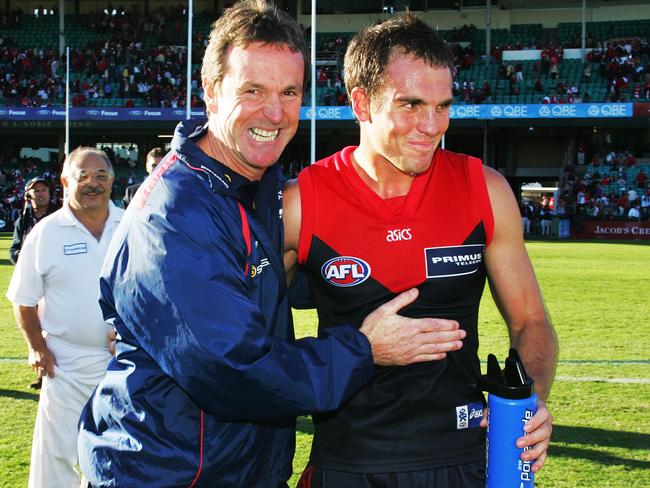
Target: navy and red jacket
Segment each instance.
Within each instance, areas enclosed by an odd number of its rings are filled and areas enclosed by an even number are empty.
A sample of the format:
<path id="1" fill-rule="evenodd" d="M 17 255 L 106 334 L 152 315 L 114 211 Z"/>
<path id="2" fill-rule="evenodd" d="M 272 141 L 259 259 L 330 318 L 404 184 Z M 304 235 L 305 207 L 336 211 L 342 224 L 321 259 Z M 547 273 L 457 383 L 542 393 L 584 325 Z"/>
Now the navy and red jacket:
<path id="1" fill-rule="evenodd" d="M 208 129 L 180 123 L 171 150 L 138 191 L 112 241 L 100 279 L 101 291 L 100 303 L 105 318 L 118 333 L 117 354 L 80 418 L 79 455 L 82 470 L 92 486 L 153 487 L 283 487 L 290 474 L 295 442 L 295 416 L 335 409 L 371 378 L 373 369 L 370 347 L 366 337 L 350 326 L 335 327 L 321 340 L 311 339 L 294 340 L 283 265 L 282 180 L 279 166 L 270 167 L 259 182 L 251 182 L 206 155 L 194 144 Z"/>

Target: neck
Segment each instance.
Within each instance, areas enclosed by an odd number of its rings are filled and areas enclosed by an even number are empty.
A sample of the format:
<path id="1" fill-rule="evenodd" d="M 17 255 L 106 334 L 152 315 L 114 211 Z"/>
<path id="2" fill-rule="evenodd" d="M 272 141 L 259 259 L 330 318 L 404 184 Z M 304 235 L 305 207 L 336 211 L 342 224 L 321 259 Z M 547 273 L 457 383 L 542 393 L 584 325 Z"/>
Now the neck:
<path id="1" fill-rule="evenodd" d="M 101 237 L 104 227 L 109 215 L 109 211 L 108 206 L 95 209 L 78 208 L 74 208 L 70 205 L 68 205 L 72 213 L 83 226 L 99 241 Z"/>
<path id="2" fill-rule="evenodd" d="M 48 207 L 47 206 L 43 207 L 38 207 L 34 206 L 33 209 L 33 210 L 35 217 L 39 219 L 44 216 L 47 211 Z"/>
<path id="3" fill-rule="evenodd" d="M 261 179 L 265 170 L 257 170 L 255 168 L 241 164 L 234 153 L 235 151 L 223 144 L 209 129 L 205 135 L 197 141 L 197 145 L 205 154 L 218 161 L 240 175 L 252 181 L 257 181 Z"/>
<path id="4" fill-rule="evenodd" d="M 403 172 L 397 168 L 388 160 L 381 155 L 367 149 L 368 146 L 362 143 L 351 155 L 351 160 L 357 172 L 366 185 L 379 196 L 383 199 L 387 199 L 407 195 L 416 176 L 412 175 Z"/>

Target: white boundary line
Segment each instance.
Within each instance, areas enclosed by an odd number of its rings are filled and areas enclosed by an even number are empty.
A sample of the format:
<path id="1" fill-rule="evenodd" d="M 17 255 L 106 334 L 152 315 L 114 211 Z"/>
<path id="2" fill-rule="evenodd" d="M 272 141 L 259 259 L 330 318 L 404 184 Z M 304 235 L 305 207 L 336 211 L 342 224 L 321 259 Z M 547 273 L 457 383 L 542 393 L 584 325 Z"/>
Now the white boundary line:
<path id="1" fill-rule="evenodd" d="M 640 378 L 620 378 L 588 377 L 582 377 L 559 375 L 555 377 L 554 381 L 571 382 L 596 382 L 609 383 L 632 384 L 650 384 L 650 379 Z"/>

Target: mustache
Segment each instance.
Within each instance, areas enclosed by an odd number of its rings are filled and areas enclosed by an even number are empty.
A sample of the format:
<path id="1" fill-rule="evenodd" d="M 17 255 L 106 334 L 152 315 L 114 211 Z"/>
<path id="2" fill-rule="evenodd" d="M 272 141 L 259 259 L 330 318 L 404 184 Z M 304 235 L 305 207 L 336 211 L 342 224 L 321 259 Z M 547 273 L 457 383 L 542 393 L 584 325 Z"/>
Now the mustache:
<path id="1" fill-rule="evenodd" d="M 96 195 L 104 193 L 104 192 L 105 191 L 98 187 L 87 187 L 81 191 L 82 195 Z"/>

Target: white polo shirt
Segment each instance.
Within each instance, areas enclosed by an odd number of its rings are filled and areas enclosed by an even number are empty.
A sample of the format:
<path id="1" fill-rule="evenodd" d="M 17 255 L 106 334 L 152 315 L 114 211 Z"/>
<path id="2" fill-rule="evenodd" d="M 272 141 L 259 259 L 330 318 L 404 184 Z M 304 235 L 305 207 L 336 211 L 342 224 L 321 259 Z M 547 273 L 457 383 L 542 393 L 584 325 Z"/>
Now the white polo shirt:
<path id="1" fill-rule="evenodd" d="M 99 277 L 102 264 L 110 241 L 124 211 L 110 202 L 108 218 L 99 241 L 79 222 L 65 202 L 62 208 L 39 222 L 28 235 L 24 243 L 6 295 L 12 303 L 28 306 L 37 306 L 42 329 L 61 340 L 81 346 L 106 348 L 108 327 L 103 319 L 99 303 Z"/>

